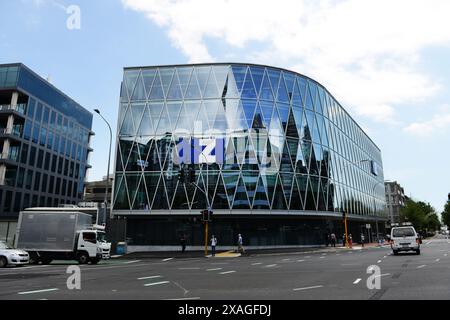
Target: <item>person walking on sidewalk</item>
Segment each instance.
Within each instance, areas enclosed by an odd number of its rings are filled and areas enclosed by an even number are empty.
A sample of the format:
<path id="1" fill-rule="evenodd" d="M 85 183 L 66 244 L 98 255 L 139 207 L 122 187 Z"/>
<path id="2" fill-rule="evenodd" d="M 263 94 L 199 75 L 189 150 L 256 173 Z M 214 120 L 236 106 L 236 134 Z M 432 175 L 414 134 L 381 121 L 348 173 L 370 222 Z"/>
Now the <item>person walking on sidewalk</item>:
<path id="1" fill-rule="evenodd" d="M 185 235 L 183 234 L 180 239 L 180 243 L 182 248 L 182 253 L 184 253 L 186 249 L 186 242 Z"/>
<path id="2" fill-rule="evenodd" d="M 352 234 L 350 234 L 349 233 L 348 238 L 349 247 L 352 248 Z"/>
<path id="3" fill-rule="evenodd" d="M 243 245 L 243 240 L 241 234 L 238 234 L 238 252 L 242 253 L 246 253 L 245 252 Z"/>
<path id="4" fill-rule="evenodd" d="M 335 233 L 331 233 L 331 237 L 330 235 L 331 241 L 331 245 L 332 247 L 336 247 L 336 237 Z"/>
<path id="5" fill-rule="evenodd" d="M 212 234 L 211 243 L 211 247 L 212 255 L 214 258 L 216 251 L 217 239 L 214 234 L 213 236 Z"/>

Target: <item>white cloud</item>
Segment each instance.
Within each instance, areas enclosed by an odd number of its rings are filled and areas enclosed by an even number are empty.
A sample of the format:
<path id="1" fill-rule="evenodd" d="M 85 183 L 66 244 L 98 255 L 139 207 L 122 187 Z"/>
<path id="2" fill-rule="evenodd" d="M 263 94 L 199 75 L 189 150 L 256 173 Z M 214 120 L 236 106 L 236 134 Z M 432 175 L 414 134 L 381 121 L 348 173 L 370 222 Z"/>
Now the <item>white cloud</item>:
<path id="1" fill-rule="evenodd" d="M 443 134 L 449 131 L 450 127 L 450 106 L 446 105 L 441 107 L 438 114 L 434 115 L 432 119 L 427 121 L 417 122 L 411 124 L 404 128 L 404 132 L 420 137 L 430 137 L 436 134 Z"/>
<path id="2" fill-rule="evenodd" d="M 450 20 L 448 16 L 450 0 L 318 0 L 244 0 L 122 0 L 125 7 L 143 13 L 153 22 L 166 30 L 174 46 L 179 49 L 193 62 L 204 62 L 220 60 L 230 56 L 233 51 L 246 52 L 244 57 L 242 53 L 237 56 L 248 61 L 285 67 L 313 77 L 326 86 L 335 97 L 349 109 L 357 114 L 393 124 L 400 124 L 396 119 L 395 105 L 421 101 L 435 94 L 441 87 L 428 76 L 418 71 L 416 66 L 420 59 L 421 50 L 428 47 L 450 44 Z M 208 47 L 208 39 L 223 41 L 229 49 L 220 56 L 212 56 Z"/>

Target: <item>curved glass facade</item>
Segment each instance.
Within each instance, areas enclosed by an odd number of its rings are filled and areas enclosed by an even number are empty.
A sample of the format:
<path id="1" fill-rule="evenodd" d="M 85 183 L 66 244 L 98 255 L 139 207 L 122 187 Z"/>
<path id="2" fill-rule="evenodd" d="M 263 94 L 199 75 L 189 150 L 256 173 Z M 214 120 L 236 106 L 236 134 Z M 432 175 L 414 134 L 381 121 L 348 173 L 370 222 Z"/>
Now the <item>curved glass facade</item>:
<path id="1" fill-rule="evenodd" d="M 314 80 L 290 71 L 264 66 L 237 64 L 213 64 L 130 68 L 125 68 L 119 113 L 113 208 L 114 214 L 127 215 L 177 215 L 196 214 L 209 206 L 218 214 L 280 214 L 321 216 L 338 216 L 344 209 L 353 217 L 384 217 L 385 201 L 381 152 L 371 140 L 325 88 Z M 196 187 L 192 184 L 182 184 L 177 180 L 181 164 L 191 162 L 196 170 Z M 206 190 L 208 198 L 199 190 Z"/>

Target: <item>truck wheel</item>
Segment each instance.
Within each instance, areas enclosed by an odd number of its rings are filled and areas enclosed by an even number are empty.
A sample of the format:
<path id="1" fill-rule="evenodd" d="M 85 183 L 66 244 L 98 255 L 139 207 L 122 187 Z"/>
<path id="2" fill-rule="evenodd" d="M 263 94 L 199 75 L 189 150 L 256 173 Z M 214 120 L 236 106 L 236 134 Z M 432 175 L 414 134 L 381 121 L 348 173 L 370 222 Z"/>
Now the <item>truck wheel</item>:
<path id="1" fill-rule="evenodd" d="M 3 268 L 7 266 L 7 259 L 4 257 L 0 257 L 0 268 Z"/>
<path id="2" fill-rule="evenodd" d="M 80 253 L 78 256 L 78 260 L 79 264 L 87 264 L 89 260 L 89 257 L 87 253 Z"/>
<path id="3" fill-rule="evenodd" d="M 35 265 L 39 264 L 40 261 L 38 255 L 34 253 L 30 253 L 29 258 L 29 264 Z"/>
<path id="4" fill-rule="evenodd" d="M 42 258 L 41 260 L 42 264 L 47 265 L 49 265 L 53 260 L 54 259 L 48 258 Z"/>

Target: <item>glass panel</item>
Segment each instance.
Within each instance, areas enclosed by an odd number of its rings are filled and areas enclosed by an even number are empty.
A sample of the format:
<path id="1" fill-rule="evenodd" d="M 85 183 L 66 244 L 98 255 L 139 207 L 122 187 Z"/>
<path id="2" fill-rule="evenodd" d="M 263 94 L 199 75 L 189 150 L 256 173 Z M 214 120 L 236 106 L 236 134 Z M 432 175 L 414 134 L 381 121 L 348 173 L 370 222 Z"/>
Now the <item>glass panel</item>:
<path id="1" fill-rule="evenodd" d="M 269 76 L 267 72 L 265 72 L 264 75 L 262 82 L 261 88 L 259 96 L 260 100 L 263 100 L 274 101 L 274 96 L 272 88 L 270 83 Z"/>
<path id="2" fill-rule="evenodd" d="M 131 98 L 133 94 L 135 85 L 137 81 L 140 71 L 138 70 L 129 70 L 125 72 L 124 76 L 124 80 L 127 90 L 126 89 L 127 92 L 128 98 Z"/>
<path id="3" fill-rule="evenodd" d="M 209 76 L 208 82 L 207 82 L 203 97 L 206 98 L 219 98 L 222 96 L 221 95 L 218 90 L 217 83 L 215 77 L 214 72 L 211 72 Z"/>
<path id="4" fill-rule="evenodd" d="M 155 77 L 151 91 L 150 90 L 149 100 L 164 100 L 164 93 L 160 75 L 159 70 L 155 76 Z"/>
<path id="5" fill-rule="evenodd" d="M 237 185 L 236 192 L 233 203 L 233 209 L 250 209 L 250 206 L 246 190 L 242 177 L 239 177 L 238 183 Z"/>
<path id="6" fill-rule="evenodd" d="M 229 209 L 228 197 L 226 191 L 225 184 L 224 184 L 222 175 L 220 175 L 218 179 L 217 186 L 214 199 L 213 205 L 213 209 Z"/>
<path id="7" fill-rule="evenodd" d="M 232 69 L 236 86 L 240 94 L 242 91 L 244 82 L 247 71 L 247 67 L 245 66 L 232 66 Z"/>
<path id="8" fill-rule="evenodd" d="M 186 91 L 185 95 L 185 99 L 201 99 L 201 95 L 197 79 L 197 75 L 195 74 L 198 72 L 193 72 L 191 77 L 190 80 L 189 85 Z"/>
<path id="9" fill-rule="evenodd" d="M 177 72 L 176 71 L 173 77 L 169 91 L 168 90 L 167 100 L 179 100 L 183 99 L 183 91 L 180 84 L 179 79 Z"/>
<path id="10" fill-rule="evenodd" d="M 310 110 L 314 110 L 313 102 L 314 92 L 312 88 L 311 87 L 313 84 L 309 81 L 308 80 L 308 84 L 306 92 L 305 101 L 305 108 L 306 108 Z"/>
<path id="11" fill-rule="evenodd" d="M 144 176 L 146 187 L 146 188 L 148 195 L 149 202 L 151 205 L 155 196 L 155 192 L 157 189 L 158 184 L 160 177 L 160 173 L 146 173 Z"/>
<path id="12" fill-rule="evenodd" d="M 223 178 L 230 207 L 232 206 L 237 183 L 238 183 L 239 174 L 238 172 L 234 172 L 224 171 L 223 174 Z"/>
<path id="13" fill-rule="evenodd" d="M 171 84 L 174 73 L 174 68 L 161 68 L 159 69 L 161 80 L 161 81 L 165 96 L 167 97 L 170 84 Z"/>
<path id="14" fill-rule="evenodd" d="M 132 100 L 146 100 L 146 93 L 144 87 L 144 83 L 142 77 L 142 75 L 139 75 L 139 77 L 136 83 L 136 85 L 133 93 Z"/>
<path id="15" fill-rule="evenodd" d="M 156 189 L 155 197 L 152 206 L 152 210 L 165 210 L 169 209 L 167 195 L 165 190 L 164 179 L 160 178 L 158 186 Z"/>
<path id="16" fill-rule="evenodd" d="M 289 104 L 290 102 L 290 96 L 289 96 L 287 91 L 286 86 L 284 79 L 283 72 L 278 85 L 277 96 L 277 101 Z"/>
<path id="17" fill-rule="evenodd" d="M 147 69 L 142 71 L 142 75 L 146 96 L 147 98 L 150 94 L 151 90 L 155 77 L 157 71 L 155 70 L 157 69 Z"/>
<path id="18" fill-rule="evenodd" d="M 254 85 L 255 85 L 256 93 L 259 95 L 261 87 L 264 74 L 264 68 L 251 66 L 250 69 Z"/>
<path id="19" fill-rule="evenodd" d="M 265 187 L 261 175 L 258 180 L 258 184 L 255 193 L 253 205 L 253 210 L 258 210 L 256 209 L 265 210 L 269 210 L 270 208 L 270 204 L 268 200 Z"/>
<path id="20" fill-rule="evenodd" d="M 149 111 L 148 107 L 145 107 L 144 113 L 137 133 L 138 136 L 149 136 L 154 134 L 154 131 L 152 123 L 152 119 L 150 115 L 150 111 Z"/>
<path id="21" fill-rule="evenodd" d="M 248 69 L 243 85 L 241 94 L 241 98 L 254 99 L 257 97 L 255 87 L 251 76 L 250 69 Z"/>

